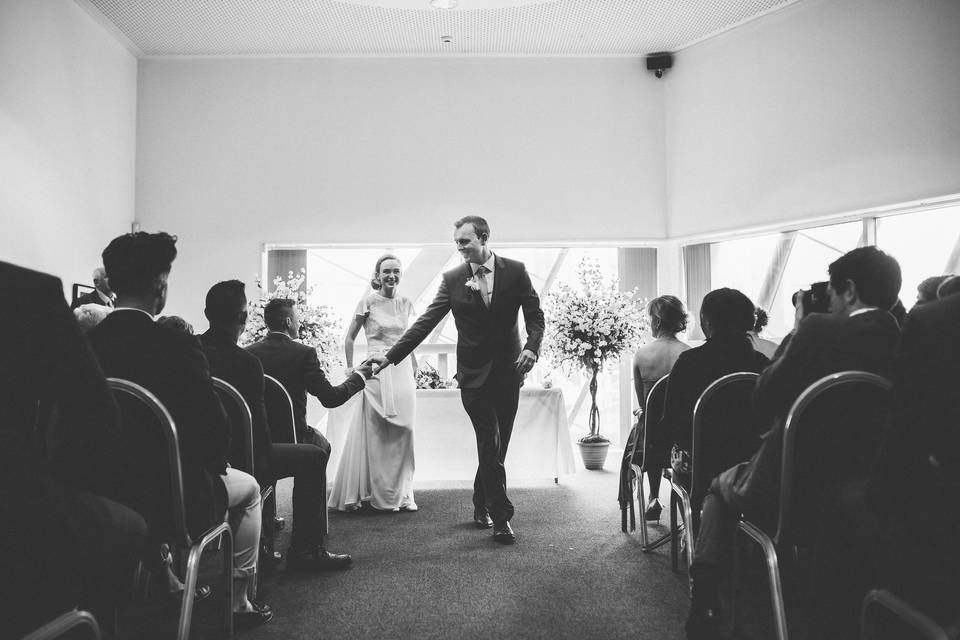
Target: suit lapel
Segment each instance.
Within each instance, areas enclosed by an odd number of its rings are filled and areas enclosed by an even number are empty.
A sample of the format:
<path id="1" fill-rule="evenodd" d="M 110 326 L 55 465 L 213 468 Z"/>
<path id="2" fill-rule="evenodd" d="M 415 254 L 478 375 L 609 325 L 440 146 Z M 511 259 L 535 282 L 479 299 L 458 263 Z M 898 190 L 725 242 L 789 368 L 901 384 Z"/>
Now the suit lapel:
<path id="1" fill-rule="evenodd" d="M 500 256 L 495 256 L 494 285 L 489 309 L 492 311 L 499 298 L 499 294 L 502 288 L 504 280 L 504 274 L 505 264 Z"/>

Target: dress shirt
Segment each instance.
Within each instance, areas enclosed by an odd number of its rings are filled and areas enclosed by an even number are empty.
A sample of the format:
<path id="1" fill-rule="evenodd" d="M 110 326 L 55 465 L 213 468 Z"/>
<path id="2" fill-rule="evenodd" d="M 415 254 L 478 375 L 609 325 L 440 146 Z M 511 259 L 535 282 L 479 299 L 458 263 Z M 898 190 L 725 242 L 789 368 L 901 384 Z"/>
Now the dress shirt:
<path id="1" fill-rule="evenodd" d="M 879 310 L 878 307 L 869 306 L 871 307 L 866 307 L 858 309 L 850 313 L 848 317 L 853 317 L 860 314 L 865 313 L 870 311 Z"/>
<path id="2" fill-rule="evenodd" d="M 112 308 L 114 307 L 114 300 L 112 297 L 108 296 L 98 289 L 95 288 L 95 291 L 100 298 L 103 302 L 105 306 Z"/>
<path id="3" fill-rule="evenodd" d="M 481 265 L 474 263 L 469 263 L 475 278 L 478 277 L 477 271 L 481 266 L 485 267 L 486 272 L 483 276 L 486 282 L 487 298 L 486 302 L 488 307 L 492 301 L 492 296 L 494 284 L 494 278 L 495 256 L 492 251 L 487 261 Z"/>
<path id="4" fill-rule="evenodd" d="M 156 317 L 141 309 L 129 307 L 116 307 L 113 311 L 134 311 L 142 313 L 148 316 L 152 320 L 150 321 L 155 321 L 155 318 Z"/>

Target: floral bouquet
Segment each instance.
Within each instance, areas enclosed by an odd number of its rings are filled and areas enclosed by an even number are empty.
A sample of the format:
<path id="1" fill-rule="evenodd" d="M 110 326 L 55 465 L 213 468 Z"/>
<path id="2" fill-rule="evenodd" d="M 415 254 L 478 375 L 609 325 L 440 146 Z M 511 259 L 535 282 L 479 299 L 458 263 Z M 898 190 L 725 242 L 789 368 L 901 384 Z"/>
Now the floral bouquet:
<path id="1" fill-rule="evenodd" d="M 298 338 L 300 342 L 316 349 L 322 370 L 329 376 L 331 367 L 344 365 L 341 355 L 342 325 L 329 306 L 322 305 L 312 305 L 307 300 L 315 293 L 315 286 L 304 289 L 303 284 L 306 277 L 306 270 L 302 268 L 298 274 L 289 271 L 286 280 L 278 276 L 273 280 L 274 290 L 270 292 L 265 291 L 260 279 L 256 277 L 256 283 L 261 292 L 260 300 L 248 300 L 248 317 L 245 329 L 240 338 L 240 344 L 245 346 L 261 339 L 267 334 L 268 330 L 265 324 L 263 314 L 267 302 L 272 299 L 293 299 L 301 321 Z"/>
<path id="2" fill-rule="evenodd" d="M 446 381 L 441 378 L 438 371 L 428 363 L 422 363 L 416 372 L 416 385 L 418 389 L 440 389 L 449 388 L 451 385 L 450 381 Z"/>
<path id="3" fill-rule="evenodd" d="M 544 354 L 553 365 L 569 372 L 571 368 L 582 369 L 591 376 L 590 390 L 592 399 L 590 418 L 590 433 L 581 442 L 606 442 L 599 432 L 599 413 L 596 403 L 597 375 L 607 361 L 618 359 L 625 352 L 631 352 L 643 343 L 643 335 L 649 322 L 643 311 L 646 300 L 636 300 L 636 289 L 628 292 L 619 291 L 619 282 L 616 278 L 605 282 L 596 261 L 585 257 L 578 266 L 579 287 L 563 283 L 547 297 L 545 308 L 547 320 Z"/>

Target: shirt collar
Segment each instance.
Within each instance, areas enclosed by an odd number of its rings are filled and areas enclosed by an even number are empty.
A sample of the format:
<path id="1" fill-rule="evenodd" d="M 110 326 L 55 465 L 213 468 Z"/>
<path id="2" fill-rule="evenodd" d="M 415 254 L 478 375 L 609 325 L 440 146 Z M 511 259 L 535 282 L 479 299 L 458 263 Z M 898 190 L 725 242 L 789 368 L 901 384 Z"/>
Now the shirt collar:
<path id="1" fill-rule="evenodd" d="M 879 307 L 866 307 L 858 309 L 850 313 L 847 317 L 853 317 L 857 315 L 871 311 L 879 310 Z"/>
<path id="2" fill-rule="evenodd" d="M 291 339 L 289 335 L 287 333 L 279 331 L 270 331 L 267 333 L 267 337 L 272 336 L 277 336 L 288 339 Z"/>
<path id="3" fill-rule="evenodd" d="M 115 307 L 113 312 L 124 311 L 135 311 L 143 314 L 150 318 L 151 322 L 155 320 L 155 317 L 147 312 L 141 309 L 129 307 Z"/>
<path id="4" fill-rule="evenodd" d="M 108 306 L 114 306 L 114 301 L 113 297 L 107 295 L 98 289 L 94 288 L 95 291 L 102 301 Z"/>
<path id="5" fill-rule="evenodd" d="M 494 271 L 495 261 L 495 254 L 491 252 L 490 256 L 486 262 L 481 265 L 474 263 L 469 263 L 473 273 L 476 274 L 476 273 L 480 266 L 485 266 L 489 273 L 491 273 Z"/>

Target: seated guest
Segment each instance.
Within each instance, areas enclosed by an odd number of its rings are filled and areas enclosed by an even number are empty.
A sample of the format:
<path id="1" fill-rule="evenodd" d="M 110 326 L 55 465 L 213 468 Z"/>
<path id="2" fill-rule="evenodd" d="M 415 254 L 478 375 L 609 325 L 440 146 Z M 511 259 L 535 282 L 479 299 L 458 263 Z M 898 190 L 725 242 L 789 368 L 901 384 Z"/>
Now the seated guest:
<path id="1" fill-rule="evenodd" d="M 755 350 L 761 353 L 769 359 L 773 358 L 778 348 L 778 343 L 762 337 L 760 335 L 763 330 L 767 325 L 769 320 L 769 316 L 766 310 L 758 306 L 755 310 L 755 321 L 752 330 L 747 332 L 747 336 Z"/>
<path id="2" fill-rule="evenodd" d="M 887 310 L 895 303 L 901 284 L 901 271 L 896 260 L 873 246 L 852 250 L 829 265 L 829 313 L 806 314 L 798 308 L 799 323 L 789 344 L 761 375 L 755 388 L 754 403 L 758 417 L 771 428 L 763 437 L 762 445 L 750 460 L 725 471 L 713 480 L 704 503 L 691 571 L 693 590 L 690 615 L 686 625 L 688 638 L 715 638 L 720 628 L 718 585 L 731 565 L 739 516 L 746 510 L 752 519 L 768 519 L 777 513 L 784 419 L 794 401 L 810 384 L 831 373 L 849 370 L 862 370 L 889 377 L 892 367 L 894 350 L 899 334 L 897 323 Z M 813 478 L 800 481 L 801 486 L 815 487 L 818 483 Z M 836 619 L 819 610 L 826 623 Z M 804 296 L 799 296 L 798 304 L 802 307 Z M 848 444 L 837 443 L 841 449 Z"/>
<path id="3" fill-rule="evenodd" d="M 877 461 L 867 486 L 867 504 L 879 524 L 880 536 L 879 553 L 875 560 L 880 569 L 880 587 L 889 589 L 942 624 L 956 623 L 957 595 L 960 591 L 960 550 L 957 545 L 957 536 L 960 531 L 960 397 L 957 393 L 957 382 L 960 378 L 960 295 L 913 308 L 904 324 L 895 362 L 891 417 Z"/>
<path id="4" fill-rule="evenodd" d="M 746 334 L 755 326 L 754 305 L 746 295 L 736 289 L 722 288 L 709 292 L 703 299 L 700 314 L 701 327 L 706 338 L 706 343 L 681 354 L 671 372 L 661 427 L 672 439 L 671 464 L 681 484 L 688 484 L 692 460 L 693 410 L 704 390 L 716 380 L 728 374 L 742 371 L 760 373 L 769 362 L 768 358 L 754 349 Z M 759 444 L 758 435 L 751 429 L 743 430 L 741 425 L 730 424 L 730 430 L 703 433 L 703 447 L 710 450 L 710 459 L 727 461 L 732 464 L 749 456 Z"/>
<path id="5" fill-rule="evenodd" d="M 195 338 L 156 324 L 154 317 L 164 308 L 171 265 L 176 256 L 176 238 L 165 233 L 136 232 L 115 238 L 103 252 L 105 268 L 117 295 L 115 311 L 88 335 L 105 374 L 138 383 L 156 395 L 173 417 L 178 433 L 187 526 L 192 536 L 197 536 L 228 515 L 234 538 L 234 612 L 239 623 L 245 625 L 268 621 L 273 615 L 269 607 L 249 601 L 246 587 L 257 568 L 261 520 L 260 488 L 252 476 L 226 466 L 230 434 L 229 425 L 210 378 L 207 362 Z M 145 484 L 142 471 L 127 481 L 129 503 L 145 517 L 157 545 L 166 542 L 163 535 L 170 530 L 170 508 L 164 497 L 169 487 Z M 146 468 L 156 467 L 153 440 L 140 433 L 128 432 L 123 441 L 132 464 Z"/>
<path id="6" fill-rule="evenodd" d="M 955 294 L 960 293 L 960 276 L 954 276 L 946 277 L 937 290 L 937 298 L 942 299 Z"/>
<path id="7" fill-rule="evenodd" d="M 92 277 L 94 284 L 94 291 L 81 295 L 75 300 L 71 306 L 71 310 L 75 309 L 86 304 L 94 304 L 113 308 L 115 295 L 111 289 L 103 267 L 97 267 L 94 271 Z"/>
<path id="8" fill-rule="evenodd" d="M 894 317 L 898 324 L 898 326 L 902 326 L 903 322 L 904 322 L 907 311 L 902 301 L 898 298 L 894 305 L 889 311 Z"/>
<path id="9" fill-rule="evenodd" d="M 655 298 L 648 303 L 647 308 L 653 341 L 640 347 L 633 356 L 633 378 L 639 406 L 644 407 L 651 388 L 663 376 L 669 374 L 680 354 L 689 349 L 689 345 L 679 340 L 676 335 L 686 330 L 687 322 L 687 314 L 682 302 L 674 296 L 666 295 Z M 658 521 L 662 508 L 658 499 L 661 480 L 661 471 L 663 464 L 646 468 L 650 489 L 650 499 L 645 511 L 645 520 Z M 665 460 L 666 452 L 651 451 L 650 461 Z M 647 416 L 645 421 L 659 420 L 659 416 Z M 643 443 L 643 432 L 637 432 L 636 437 Z M 639 424 L 643 426 L 645 420 L 641 420 Z"/>
<path id="10" fill-rule="evenodd" d="M 0 262 L 0 295 L 5 301 L 0 318 L 0 351 L 4 365 L 0 370 L 0 523 L 0 549 L 0 615 L 4 637 L 20 637 L 63 611 L 77 606 L 93 611 L 105 633 L 111 633 L 110 615 L 122 594 L 128 591 L 137 559 L 147 546 L 147 527 L 141 516 L 114 500 L 121 458 L 117 445 L 120 429 L 118 409 L 101 370 L 66 303 L 60 279 Z M 50 406 L 57 406 L 56 432 L 50 433 L 40 426 L 48 424 Z"/>
<path id="11" fill-rule="evenodd" d="M 304 568 L 318 570 L 345 569 L 351 562 L 351 556 L 330 553 L 324 546 L 323 510 L 326 502 L 326 475 L 327 455 L 321 448 L 308 444 L 272 443 L 264 402 L 264 375 L 261 363 L 254 355 L 236 345 L 245 327 L 247 302 L 242 281 L 233 280 L 214 284 L 206 295 L 205 313 L 211 328 L 199 337 L 210 366 L 211 374 L 233 385 L 245 399 L 251 411 L 253 423 L 254 465 L 258 481 L 264 485 L 273 484 L 277 479 L 294 476 L 293 505 L 293 530 L 287 558 L 287 569 Z M 235 435 L 234 457 L 239 458 L 238 439 Z M 371 370 L 369 364 L 360 367 Z"/>
<path id="12" fill-rule="evenodd" d="M 942 275 L 938 276 L 932 276 L 924 279 L 917 287 L 917 292 L 916 305 L 922 305 L 937 300 L 937 290 L 944 280 L 950 277 L 949 275 Z"/>
<path id="13" fill-rule="evenodd" d="M 270 332 L 261 340 L 245 348 L 261 361 L 264 373 L 277 379 L 285 387 L 291 398 L 293 404 L 297 442 L 320 446 L 329 457 L 331 447 L 325 437 L 306 423 L 306 397 L 307 391 L 318 398 L 324 407 L 331 408 L 339 406 L 365 387 L 365 381 L 372 375 L 369 367 L 359 367 L 340 385 L 332 385 L 327 379 L 320 366 L 315 349 L 295 341 L 299 334 L 300 319 L 292 299 L 272 299 L 264 307 L 264 322 Z"/>

